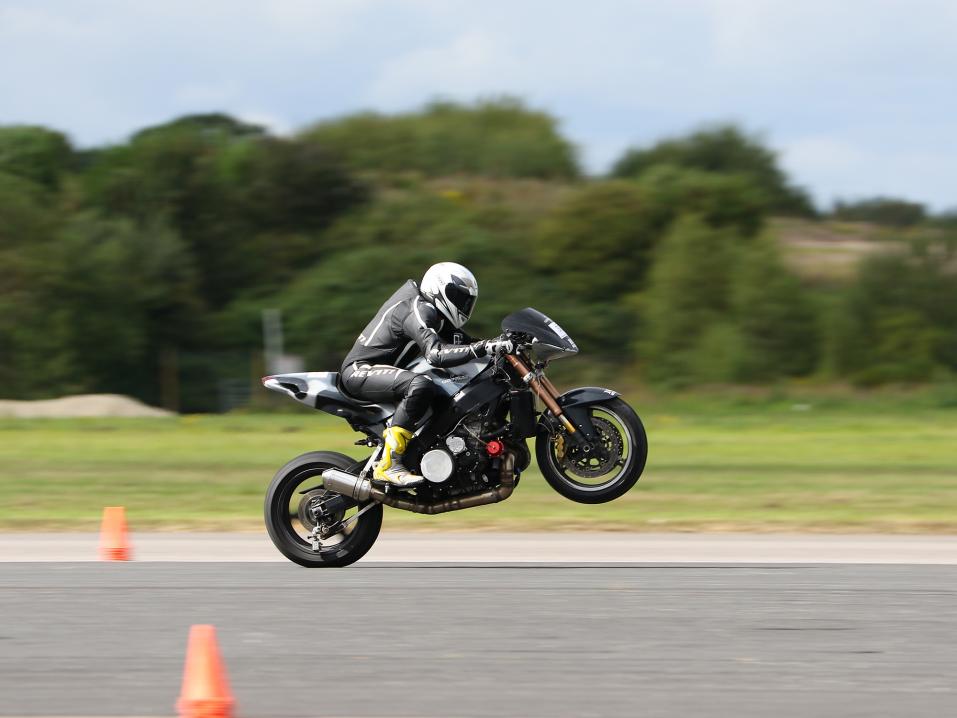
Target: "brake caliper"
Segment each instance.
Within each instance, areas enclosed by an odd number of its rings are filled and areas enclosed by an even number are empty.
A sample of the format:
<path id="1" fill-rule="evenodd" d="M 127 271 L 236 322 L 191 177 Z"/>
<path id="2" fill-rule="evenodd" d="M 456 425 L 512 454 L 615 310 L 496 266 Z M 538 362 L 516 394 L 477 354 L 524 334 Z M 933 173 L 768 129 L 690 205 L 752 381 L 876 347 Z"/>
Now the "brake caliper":
<path id="1" fill-rule="evenodd" d="M 559 461 L 564 461 L 565 453 L 566 449 L 565 444 L 565 438 L 564 434 L 557 434 L 555 438 L 555 445 L 556 455 Z"/>

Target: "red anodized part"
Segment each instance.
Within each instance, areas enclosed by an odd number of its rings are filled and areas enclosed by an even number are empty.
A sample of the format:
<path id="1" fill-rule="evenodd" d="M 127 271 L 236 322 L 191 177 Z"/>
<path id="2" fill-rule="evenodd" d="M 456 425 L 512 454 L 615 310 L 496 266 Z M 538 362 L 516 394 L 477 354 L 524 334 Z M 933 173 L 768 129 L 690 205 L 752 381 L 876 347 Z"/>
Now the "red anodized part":
<path id="1" fill-rule="evenodd" d="M 504 447 L 503 443 L 497 440 L 491 440 L 486 445 L 486 451 L 490 457 L 496 457 L 501 455 L 504 451 Z"/>

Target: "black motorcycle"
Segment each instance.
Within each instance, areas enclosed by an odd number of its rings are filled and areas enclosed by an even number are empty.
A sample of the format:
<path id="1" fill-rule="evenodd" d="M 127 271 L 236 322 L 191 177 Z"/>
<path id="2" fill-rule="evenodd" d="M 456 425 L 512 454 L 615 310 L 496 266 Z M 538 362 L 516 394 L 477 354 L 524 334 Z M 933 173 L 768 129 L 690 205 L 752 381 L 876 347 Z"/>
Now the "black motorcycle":
<path id="1" fill-rule="evenodd" d="M 420 423 L 405 455 L 405 465 L 427 481 L 411 489 L 371 481 L 373 466 L 382 450 L 382 433 L 396 406 L 364 402 L 345 394 L 336 372 L 295 373 L 264 377 L 263 384 L 309 406 L 346 419 L 364 438 L 355 443 L 375 449 L 369 457 L 359 461 L 338 452 L 314 451 L 295 458 L 280 469 L 271 482 L 265 500 L 265 520 L 270 537 L 283 556 L 306 567 L 345 566 L 357 561 L 372 547 L 380 531 L 384 505 L 423 514 L 435 514 L 498 502 L 509 498 L 532 459 L 526 441 L 534 436 L 537 462 L 545 479 L 558 493 L 577 502 L 594 504 L 615 500 L 633 487 L 643 472 L 647 455 L 647 437 L 637 413 L 612 390 L 585 386 L 560 395 L 543 371 L 551 360 L 578 353 L 578 347 L 561 327 L 536 309 L 528 308 L 509 315 L 502 323 L 503 336 L 515 342 L 515 353 L 497 357 L 485 357 L 448 369 L 434 368 L 421 358 L 407 369 L 431 375 L 441 395 Z"/>

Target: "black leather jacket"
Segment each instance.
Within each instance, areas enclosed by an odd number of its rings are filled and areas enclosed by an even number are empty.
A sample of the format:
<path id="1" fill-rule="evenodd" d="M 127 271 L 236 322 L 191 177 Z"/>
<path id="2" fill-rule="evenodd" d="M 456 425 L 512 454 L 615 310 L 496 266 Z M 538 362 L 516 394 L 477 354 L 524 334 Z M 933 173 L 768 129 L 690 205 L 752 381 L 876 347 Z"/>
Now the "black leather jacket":
<path id="1" fill-rule="evenodd" d="M 432 303 L 420 293 L 416 283 L 410 279 L 386 301 L 360 335 L 343 362 L 342 368 L 357 363 L 388 365 L 403 368 L 421 353 L 432 366 L 445 367 L 454 366 L 485 354 L 484 341 L 472 344 L 453 343 L 455 333 L 461 335 L 460 343 L 469 340 L 462 332 L 451 327 Z"/>

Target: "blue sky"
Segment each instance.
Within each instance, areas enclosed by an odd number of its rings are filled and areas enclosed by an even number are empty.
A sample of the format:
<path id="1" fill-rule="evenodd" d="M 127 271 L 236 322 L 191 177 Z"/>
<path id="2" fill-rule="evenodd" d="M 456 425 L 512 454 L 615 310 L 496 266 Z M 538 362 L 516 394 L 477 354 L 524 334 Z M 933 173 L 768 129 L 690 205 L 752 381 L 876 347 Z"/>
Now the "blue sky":
<path id="1" fill-rule="evenodd" d="M 467 99 L 508 92 L 556 115 L 590 172 L 603 172 L 624 149 L 716 121 L 736 121 L 763 135 L 795 179 L 825 205 L 835 198 L 889 194 L 926 202 L 938 210 L 957 206 L 957 3 L 953 0 L 850 0 L 822 2 L 815 0 L 532 1 L 382 0 L 208 0 L 149 2 L 110 0 L 0 0 L 0 123 L 36 123 L 60 128 L 82 147 L 120 140 L 136 129 L 186 113 L 222 110 L 286 133 L 315 120 L 363 109 L 403 111 L 434 97 Z"/>

